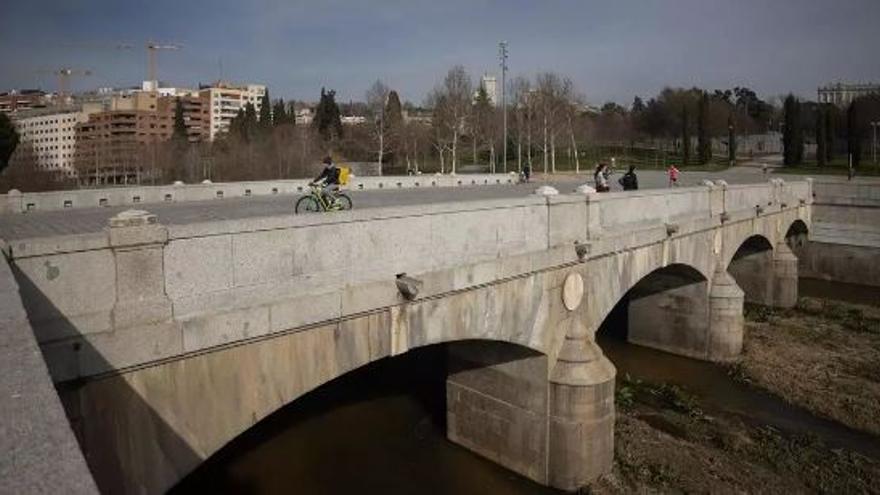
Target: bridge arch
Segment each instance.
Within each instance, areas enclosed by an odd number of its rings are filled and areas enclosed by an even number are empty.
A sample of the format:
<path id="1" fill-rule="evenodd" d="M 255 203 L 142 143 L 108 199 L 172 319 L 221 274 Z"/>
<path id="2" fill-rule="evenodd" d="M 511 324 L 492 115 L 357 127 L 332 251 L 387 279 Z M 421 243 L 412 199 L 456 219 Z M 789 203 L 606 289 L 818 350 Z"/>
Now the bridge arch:
<path id="1" fill-rule="evenodd" d="M 198 465 L 189 475 L 172 488 L 171 493 L 185 493 L 212 487 L 237 486 L 238 477 L 224 478 L 217 468 L 243 446 L 249 449 L 269 435 L 278 434 L 279 424 L 300 422 L 315 415 L 329 413 L 336 422 L 345 421 L 351 429 L 363 428 L 363 424 L 351 424 L 355 419 L 338 409 L 352 409 L 372 415 L 390 412 L 409 418 L 408 413 L 393 408 L 388 412 L 388 400 L 377 408 L 368 404 L 388 394 L 411 395 L 407 398 L 394 399 L 396 404 L 405 399 L 409 408 L 421 408 L 431 425 L 419 425 L 420 429 L 430 428 L 435 433 L 450 434 L 450 440 L 498 462 L 493 453 L 480 451 L 477 435 L 505 437 L 511 445 L 506 454 L 510 463 L 513 452 L 526 452 L 545 442 L 546 426 L 539 424 L 540 413 L 547 407 L 547 356 L 526 347 L 498 340 L 464 339 L 451 342 L 424 345 L 397 356 L 382 358 L 336 377 L 280 407 L 237 435 Z M 345 449 L 350 437 L 347 432 L 330 433 L 328 438 L 322 438 L 322 448 L 311 451 L 294 446 L 293 456 L 312 468 L 333 475 L 321 464 L 335 460 L 319 452 L 340 449 L 344 474 L 372 465 L 368 460 L 346 463 L 346 455 L 363 451 L 363 445 L 357 450 Z M 516 405 L 525 413 L 518 415 L 496 408 L 485 412 L 485 420 L 495 420 L 491 423 L 476 421 L 469 409 L 475 405 L 469 401 L 471 392 Z M 523 421 L 531 417 L 535 424 L 525 428 L 510 419 Z M 369 438 L 380 441 L 376 436 L 355 433 L 355 442 Z M 507 466 L 517 472 L 526 466 Z M 397 448 L 413 448 L 406 444 Z"/>
<path id="2" fill-rule="evenodd" d="M 701 359 L 709 359 L 710 354 L 708 349 L 711 341 L 709 329 L 709 310 L 710 280 L 698 269 L 687 264 L 675 263 L 654 269 L 628 288 L 602 320 L 600 331 L 609 333 L 635 344 Z"/>

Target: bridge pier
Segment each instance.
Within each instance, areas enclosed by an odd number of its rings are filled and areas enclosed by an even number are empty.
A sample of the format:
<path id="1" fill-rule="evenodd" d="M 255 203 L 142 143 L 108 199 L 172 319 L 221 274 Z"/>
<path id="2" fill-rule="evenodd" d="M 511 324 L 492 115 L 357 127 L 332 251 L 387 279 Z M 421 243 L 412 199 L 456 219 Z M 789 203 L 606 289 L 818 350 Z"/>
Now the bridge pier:
<path id="1" fill-rule="evenodd" d="M 447 385 L 447 435 L 448 439 L 537 482 L 546 484 L 547 410 L 548 392 L 546 355 L 518 346 L 487 341 L 450 343 Z"/>
<path id="2" fill-rule="evenodd" d="M 714 273 L 709 296 L 709 311 L 707 357 L 709 361 L 723 362 L 732 361 L 740 355 L 742 348 L 744 329 L 744 318 L 743 313 L 744 293 L 733 278 L 720 264 Z"/>
<path id="3" fill-rule="evenodd" d="M 771 305 L 776 307 L 785 308 L 792 308 L 797 304 L 798 292 L 798 259 L 786 242 L 779 242 L 774 250 L 771 276 L 772 278 L 772 298 Z"/>
<path id="4" fill-rule="evenodd" d="M 556 488 L 572 491 L 611 471 L 614 454 L 614 425 L 615 417 L 614 392 L 616 369 L 591 338 L 578 336 L 577 338 L 566 338 L 550 379 L 549 435 L 548 448 L 548 484 Z"/>
<path id="5" fill-rule="evenodd" d="M 575 490 L 611 470 L 614 450 L 614 390 L 615 368 L 594 342 L 584 335 L 565 340 L 554 368 L 548 379 L 548 356 L 520 347 L 503 345 L 493 342 L 471 342 L 450 345 L 450 368 L 447 383 L 447 435 L 450 440 L 539 483 L 566 490 Z"/>
<path id="6" fill-rule="evenodd" d="M 698 359 L 721 362 L 734 360 L 741 353 L 743 334 L 743 310 L 744 294 L 730 274 L 719 265 L 710 283 L 695 273 L 677 272 L 665 270 L 651 275 L 631 294 L 627 311 L 627 340 L 632 343 Z"/>
<path id="7" fill-rule="evenodd" d="M 735 256 L 728 269 L 737 282 L 744 289 L 746 302 L 774 307 L 787 308 L 793 307 L 797 303 L 798 263 L 797 258 L 786 242 L 780 242 L 771 250 L 769 245 L 765 249 L 739 257 Z"/>

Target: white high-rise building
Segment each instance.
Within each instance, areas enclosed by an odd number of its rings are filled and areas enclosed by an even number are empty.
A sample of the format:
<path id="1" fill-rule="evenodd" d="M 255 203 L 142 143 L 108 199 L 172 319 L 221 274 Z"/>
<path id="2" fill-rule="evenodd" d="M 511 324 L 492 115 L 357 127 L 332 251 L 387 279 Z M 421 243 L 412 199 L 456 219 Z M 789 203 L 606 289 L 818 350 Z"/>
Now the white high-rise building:
<path id="1" fill-rule="evenodd" d="M 75 127 L 78 123 L 87 122 L 90 114 L 99 110 L 99 106 L 93 105 L 87 105 L 82 109 L 73 109 L 65 110 L 53 109 L 35 110 L 22 112 L 14 118 L 14 123 L 20 136 L 20 143 L 13 160 L 19 160 L 23 158 L 22 154 L 32 150 L 34 160 L 39 171 L 48 172 L 67 177 L 75 177 L 74 158 L 76 147 Z"/>
<path id="2" fill-rule="evenodd" d="M 480 84 L 485 90 L 488 96 L 489 100 L 493 106 L 498 106 L 498 90 L 497 79 L 495 76 L 486 74 L 481 79 Z"/>
<path id="3" fill-rule="evenodd" d="M 266 91 L 266 85 L 251 84 L 240 86 L 236 86 L 223 82 L 219 82 L 209 87 L 202 88 L 199 93 L 202 98 L 207 98 L 210 112 L 209 124 L 210 128 L 210 139 L 214 140 L 217 135 L 228 131 L 230 123 L 235 116 L 249 103 L 253 105 L 258 116 L 262 105 L 262 99 Z"/>

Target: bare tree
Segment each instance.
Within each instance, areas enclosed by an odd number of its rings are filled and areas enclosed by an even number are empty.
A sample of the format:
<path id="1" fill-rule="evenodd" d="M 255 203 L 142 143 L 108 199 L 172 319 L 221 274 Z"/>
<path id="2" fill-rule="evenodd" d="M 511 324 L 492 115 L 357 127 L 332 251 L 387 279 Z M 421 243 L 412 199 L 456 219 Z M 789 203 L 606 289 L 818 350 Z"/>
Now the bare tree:
<path id="1" fill-rule="evenodd" d="M 563 79 L 555 73 L 543 73 L 538 75 L 536 81 L 542 132 L 543 168 L 545 175 L 548 171 L 548 157 L 550 161 L 551 171 L 555 173 L 556 169 L 556 139 L 560 126 L 561 118 L 559 110 L 564 101 L 563 88 Z"/>
<path id="2" fill-rule="evenodd" d="M 527 147 L 528 163 L 530 163 L 531 128 L 530 111 L 532 100 L 531 82 L 526 78 L 522 77 L 517 77 L 511 82 L 512 98 L 511 97 L 514 107 L 514 133 L 516 137 L 517 147 L 517 162 L 518 170 L 523 171 L 523 143 L 525 142 Z"/>
<path id="3" fill-rule="evenodd" d="M 462 135 L 467 126 L 471 111 L 473 90 L 472 82 L 470 77 L 461 65 L 456 65 L 450 69 L 445 78 L 443 84 L 433 91 L 431 97 L 434 113 L 433 118 L 438 144 L 444 142 L 448 143 L 451 154 L 451 173 L 455 173 L 457 168 L 459 143 Z M 442 150 L 440 148 L 441 158 L 441 164 L 443 163 Z"/>
<path id="4" fill-rule="evenodd" d="M 386 129 L 385 114 L 385 110 L 388 97 L 390 91 L 389 87 L 380 80 L 376 80 L 366 93 L 366 101 L 370 119 L 378 145 L 377 158 L 381 169 L 386 148 L 385 143 L 385 133 Z"/>

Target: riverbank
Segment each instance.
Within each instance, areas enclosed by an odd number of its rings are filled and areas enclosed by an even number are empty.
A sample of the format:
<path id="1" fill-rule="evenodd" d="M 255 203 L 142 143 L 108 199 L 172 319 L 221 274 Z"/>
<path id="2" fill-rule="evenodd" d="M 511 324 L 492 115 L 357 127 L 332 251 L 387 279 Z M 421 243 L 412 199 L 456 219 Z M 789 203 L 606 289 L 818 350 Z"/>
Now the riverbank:
<path id="1" fill-rule="evenodd" d="M 705 412 L 698 398 L 673 385 L 648 383 L 624 376 L 619 382 L 617 396 L 618 414 L 615 435 L 615 460 L 613 472 L 586 489 L 586 493 L 609 494 L 682 492 L 745 493 L 880 493 L 880 461 L 842 449 L 832 449 L 811 435 L 789 435 L 771 427 L 749 425 L 735 415 L 725 414 L 710 415 Z"/>
<path id="2" fill-rule="evenodd" d="M 813 298 L 801 298 L 796 308 L 784 310 L 755 306 L 746 307 L 746 331 L 742 358 L 732 369 L 734 378 L 766 390 L 793 404 L 803 407 L 820 416 L 834 420 L 850 427 L 880 436 L 880 308 Z"/>
<path id="3" fill-rule="evenodd" d="M 816 298 L 805 297 L 794 309 L 784 310 L 747 305 L 743 356 L 737 364 L 728 368 L 697 362 L 605 339 L 602 345 L 618 368 L 614 471 L 584 491 L 603 494 L 678 492 L 880 493 L 880 457 L 872 446 L 880 428 L 880 308 Z M 840 432 L 829 431 L 820 419 L 804 418 L 811 413 L 824 419 Z"/>

